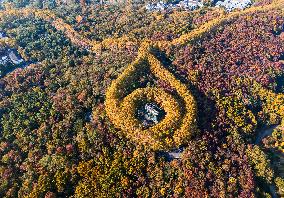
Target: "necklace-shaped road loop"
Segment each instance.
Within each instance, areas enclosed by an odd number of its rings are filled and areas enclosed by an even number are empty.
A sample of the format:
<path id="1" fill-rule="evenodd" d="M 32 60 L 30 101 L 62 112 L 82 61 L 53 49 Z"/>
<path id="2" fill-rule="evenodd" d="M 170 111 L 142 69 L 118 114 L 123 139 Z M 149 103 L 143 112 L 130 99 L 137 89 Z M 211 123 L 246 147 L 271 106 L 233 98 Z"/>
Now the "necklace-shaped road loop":
<path id="1" fill-rule="evenodd" d="M 160 61 L 151 53 L 152 48 L 148 42 L 143 42 L 140 48 L 138 56 L 136 60 L 126 68 L 122 74 L 117 79 L 113 81 L 106 94 L 106 101 L 105 103 L 107 115 L 115 126 L 121 129 L 125 136 L 140 144 L 144 144 L 154 149 L 164 149 L 175 148 L 189 140 L 193 134 L 197 132 L 196 121 L 196 103 L 193 96 L 186 86 L 177 79 L 168 70 L 164 68 Z M 136 114 L 139 104 L 148 101 L 158 104 L 166 113 L 165 118 L 155 125 L 145 129 Z M 172 95 L 161 88 L 146 87 L 133 90 L 128 90 L 132 83 L 137 82 L 141 73 L 146 70 L 148 70 L 157 78 L 168 82 L 171 87 L 175 89 L 177 95 Z"/>

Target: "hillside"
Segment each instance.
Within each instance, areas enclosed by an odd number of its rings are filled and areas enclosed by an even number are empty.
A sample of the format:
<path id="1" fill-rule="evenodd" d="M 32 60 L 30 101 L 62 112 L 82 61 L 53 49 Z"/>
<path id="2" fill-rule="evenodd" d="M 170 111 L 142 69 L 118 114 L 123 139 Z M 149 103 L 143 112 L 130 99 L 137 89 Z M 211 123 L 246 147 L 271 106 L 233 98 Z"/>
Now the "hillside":
<path id="1" fill-rule="evenodd" d="M 284 0 L 266 0 L 254 2 L 251 6 L 246 5 L 243 9 L 231 9 L 215 6 L 213 1 L 203 1 L 201 6 L 193 9 L 169 6 L 164 10 L 147 9 L 148 2 L 126 2 L 115 4 L 104 2 L 82 1 L 14 1 L 2 2 L 0 11 L 0 197 L 155 197 L 284 197 Z"/>

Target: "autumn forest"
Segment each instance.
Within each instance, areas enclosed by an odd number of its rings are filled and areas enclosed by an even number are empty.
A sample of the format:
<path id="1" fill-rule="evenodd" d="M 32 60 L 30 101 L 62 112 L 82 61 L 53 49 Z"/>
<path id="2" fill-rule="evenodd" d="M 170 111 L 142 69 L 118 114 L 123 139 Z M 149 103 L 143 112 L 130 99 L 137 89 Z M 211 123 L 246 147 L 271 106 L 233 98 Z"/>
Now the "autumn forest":
<path id="1" fill-rule="evenodd" d="M 243 8 L 227 9 L 210 0 L 196 1 L 183 7 L 175 1 L 166 1 L 162 8 L 150 1 L 38 0 L 0 0 L 0 197 L 41 198 L 71 197 L 75 198 L 148 197 L 200 198 L 209 197 L 271 198 L 284 197 L 284 0 L 255 0 Z"/>

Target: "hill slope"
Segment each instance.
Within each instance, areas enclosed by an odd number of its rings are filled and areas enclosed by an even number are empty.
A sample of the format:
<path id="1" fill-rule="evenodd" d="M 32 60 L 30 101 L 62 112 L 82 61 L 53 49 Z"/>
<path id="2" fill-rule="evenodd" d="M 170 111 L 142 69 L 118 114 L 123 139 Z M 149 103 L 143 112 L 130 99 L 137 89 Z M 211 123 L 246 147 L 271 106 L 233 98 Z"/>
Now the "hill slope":
<path id="1" fill-rule="evenodd" d="M 0 11 L 0 30 L 8 37 L 0 40 L 1 50 L 17 49 L 19 55 L 30 65 L 6 73 L 0 80 L 0 179 L 0 197 L 228 197 L 261 197 L 283 193 L 283 171 L 280 164 L 283 154 L 284 80 L 284 1 L 260 1 L 250 8 L 227 13 L 219 8 L 206 7 L 192 12 L 177 10 L 161 12 L 146 12 L 144 8 L 137 9 L 136 5 L 86 7 L 82 10 L 80 5 L 55 7 L 51 10 L 30 7 L 16 8 L 6 5 L 6 9 Z M 264 128 L 279 125 L 273 135 L 258 145 L 254 144 L 258 135 Z M 152 120 L 157 115 L 157 124 Z"/>

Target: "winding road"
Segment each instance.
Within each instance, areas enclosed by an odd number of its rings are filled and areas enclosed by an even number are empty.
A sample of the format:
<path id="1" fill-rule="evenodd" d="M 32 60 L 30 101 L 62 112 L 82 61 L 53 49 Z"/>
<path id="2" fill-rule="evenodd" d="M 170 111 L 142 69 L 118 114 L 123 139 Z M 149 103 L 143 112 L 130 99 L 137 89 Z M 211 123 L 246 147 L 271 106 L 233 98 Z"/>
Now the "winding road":
<path id="1" fill-rule="evenodd" d="M 266 137 L 271 135 L 274 129 L 275 129 L 280 125 L 273 125 L 268 128 L 266 127 L 262 129 L 259 131 L 255 140 L 255 143 L 254 144 L 258 145 L 262 143 L 262 139 Z"/>

